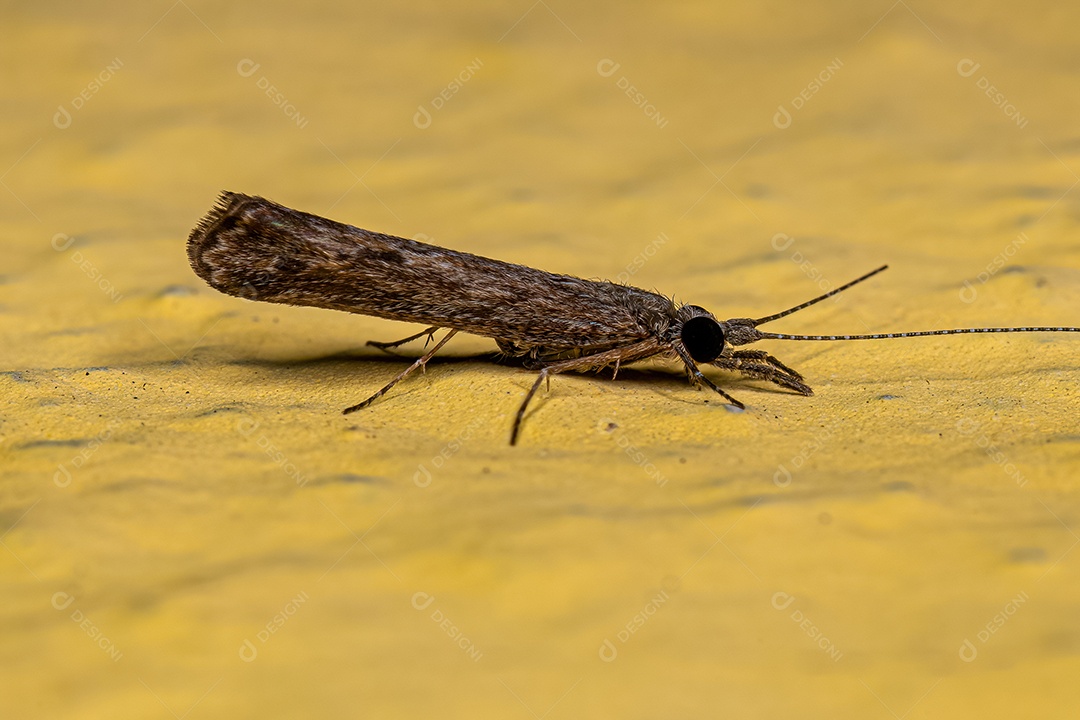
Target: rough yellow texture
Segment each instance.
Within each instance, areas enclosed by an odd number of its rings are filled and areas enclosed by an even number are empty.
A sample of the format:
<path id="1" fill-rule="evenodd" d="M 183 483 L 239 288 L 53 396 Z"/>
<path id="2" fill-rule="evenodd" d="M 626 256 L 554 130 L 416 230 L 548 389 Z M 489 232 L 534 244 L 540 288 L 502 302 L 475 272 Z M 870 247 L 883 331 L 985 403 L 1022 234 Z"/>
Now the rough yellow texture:
<path id="1" fill-rule="evenodd" d="M 399 338 L 419 328 L 334 312 L 250 303 L 211 291 L 187 267 L 185 237 L 222 188 L 259 195 L 356 225 L 582 277 L 620 277 L 732 317 L 771 314 L 887 262 L 893 269 L 840 298 L 775 323 L 777 332 L 867 332 L 981 325 L 1080 324 L 1080 69 L 1077 6 L 1066 3 L 667 4 L 651 3 L 244 3 L 25 3 L 4 12 L 0 300 L 0 716 L 7 718 L 298 717 L 502 718 L 1073 717 L 1080 698 L 1079 543 L 1080 335 L 971 336 L 856 343 L 764 343 L 818 391 L 810 399 L 716 372 L 714 378 L 749 407 L 741 414 L 689 386 L 676 368 L 648 365 L 610 377 L 558 376 L 532 407 L 518 448 L 507 447 L 510 421 L 533 375 L 485 360 L 491 341 L 458 337 L 439 360 L 363 413 L 340 415 L 404 367 L 363 342 Z"/>

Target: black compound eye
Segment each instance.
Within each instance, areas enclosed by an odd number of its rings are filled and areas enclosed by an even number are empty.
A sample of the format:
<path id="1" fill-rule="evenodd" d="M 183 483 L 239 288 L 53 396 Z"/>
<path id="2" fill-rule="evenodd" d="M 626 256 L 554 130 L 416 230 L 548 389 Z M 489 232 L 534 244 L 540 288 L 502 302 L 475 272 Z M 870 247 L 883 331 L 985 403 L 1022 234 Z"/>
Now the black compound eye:
<path id="1" fill-rule="evenodd" d="M 692 358 L 698 363 L 710 363 L 721 355 L 724 348 L 725 340 L 723 330 L 718 322 L 710 317 L 699 316 L 687 320 L 683 325 L 681 332 L 681 340 Z"/>

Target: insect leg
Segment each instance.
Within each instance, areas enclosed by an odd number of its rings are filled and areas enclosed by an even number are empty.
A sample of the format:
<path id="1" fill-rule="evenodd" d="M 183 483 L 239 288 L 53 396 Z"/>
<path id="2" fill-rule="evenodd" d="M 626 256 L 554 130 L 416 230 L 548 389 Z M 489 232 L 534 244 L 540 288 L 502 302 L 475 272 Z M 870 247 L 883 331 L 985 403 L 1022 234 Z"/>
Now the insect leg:
<path id="1" fill-rule="evenodd" d="M 528 405 L 542 383 L 546 381 L 550 390 L 550 376 L 557 373 L 569 371 L 582 371 L 601 368 L 613 363 L 617 365 L 651 357 L 663 349 L 655 340 L 648 338 L 639 342 L 583 356 L 550 363 L 542 367 L 536 380 L 524 399 L 517 413 L 512 430 L 510 444 L 516 444 L 522 422 Z"/>
<path id="2" fill-rule="evenodd" d="M 385 351 L 386 350 L 405 344 L 423 336 L 427 336 L 429 341 L 440 328 L 436 326 L 430 327 L 418 333 L 397 341 L 389 342 L 367 341 L 367 345 L 375 347 Z"/>
<path id="3" fill-rule="evenodd" d="M 511 446 L 515 445 L 519 432 L 521 423 L 523 419 L 528 405 L 542 383 L 546 380 L 550 383 L 549 372 L 549 368 L 543 368 L 525 397 L 517 412 L 513 426 L 510 441 Z"/>
<path id="4" fill-rule="evenodd" d="M 718 387 L 703 374 L 699 369 L 684 347 L 679 344 L 674 344 L 672 347 L 682 360 L 691 376 L 692 380 L 705 385 L 726 399 L 731 404 L 741 409 L 745 409 L 744 404 L 734 398 Z"/>
<path id="5" fill-rule="evenodd" d="M 804 377 L 798 372 L 784 364 L 775 357 L 763 350 L 741 350 L 735 351 L 732 355 L 733 358 L 743 360 L 754 360 L 761 361 L 782 371 L 791 377 L 801 381 Z"/>
<path id="6" fill-rule="evenodd" d="M 447 341 L 456 334 L 457 330 L 450 330 L 432 349 L 419 358 L 410 366 L 385 386 L 370 397 L 359 404 L 346 408 L 342 414 L 349 414 L 367 406 L 383 395 L 405 377 L 418 368 L 423 368 L 426 364 Z"/>
<path id="7" fill-rule="evenodd" d="M 723 369 L 733 370 L 751 378 L 765 380 L 800 393 L 804 395 L 813 395 L 812 389 L 803 382 L 803 376 L 766 352 L 759 350 L 735 351 L 730 357 L 719 357 L 712 364 Z"/>
<path id="8" fill-rule="evenodd" d="M 737 372 L 748 378 L 764 380 L 804 395 L 813 395 L 812 389 L 798 378 L 780 370 L 773 365 L 762 362 L 747 361 L 742 358 L 735 357 L 727 358 L 721 357 L 710 363 L 716 367 Z"/>

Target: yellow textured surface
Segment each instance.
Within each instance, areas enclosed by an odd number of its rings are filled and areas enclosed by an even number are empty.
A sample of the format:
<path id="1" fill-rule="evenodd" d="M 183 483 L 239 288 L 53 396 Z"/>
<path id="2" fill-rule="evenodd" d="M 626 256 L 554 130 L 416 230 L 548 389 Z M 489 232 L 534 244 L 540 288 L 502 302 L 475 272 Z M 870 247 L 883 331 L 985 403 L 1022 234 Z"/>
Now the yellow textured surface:
<path id="1" fill-rule="evenodd" d="M 242 3 L 10 3 L 3 7 L 0 322 L 0 714 L 3 718 L 330 717 L 654 718 L 659 717 L 1074 717 L 1079 700 L 1079 336 L 977 336 L 860 343 L 763 343 L 805 375 L 818 394 L 808 399 L 715 373 L 749 409 L 741 415 L 689 387 L 676 369 L 650 365 L 609 378 L 557 377 L 529 414 L 519 448 L 507 447 L 510 420 L 532 375 L 482 359 L 491 341 L 460 337 L 438 362 L 363 413 L 340 416 L 404 366 L 362 343 L 399 338 L 419 328 L 339 313 L 250 303 L 210 291 L 186 266 L 185 237 L 222 188 L 255 194 L 360 226 L 588 278 L 620 275 L 731 317 L 772 313 L 887 262 L 893 269 L 841 298 L 774 324 L 791 332 L 861 332 L 1004 324 L 1080 324 L 1080 49 L 1080 11 L 1067 3 L 920 4 L 506 3 Z"/>

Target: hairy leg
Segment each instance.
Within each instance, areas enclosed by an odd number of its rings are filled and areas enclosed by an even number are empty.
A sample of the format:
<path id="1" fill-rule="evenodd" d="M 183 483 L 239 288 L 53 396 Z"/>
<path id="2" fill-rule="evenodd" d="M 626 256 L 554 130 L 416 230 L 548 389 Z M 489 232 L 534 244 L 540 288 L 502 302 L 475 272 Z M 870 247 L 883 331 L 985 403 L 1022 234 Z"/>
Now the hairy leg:
<path id="1" fill-rule="evenodd" d="M 580 357 L 550 363 L 544 366 L 518 409 L 512 429 L 510 444 L 515 445 L 528 406 L 543 382 L 547 381 L 550 389 L 550 376 L 557 373 L 571 371 L 584 371 L 602 368 L 612 364 L 618 365 L 650 357 L 665 349 L 651 338 L 631 345 Z"/>
<path id="2" fill-rule="evenodd" d="M 812 389 L 802 381 L 802 376 L 784 365 L 771 356 L 764 353 L 764 357 L 756 355 L 756 351 L 744 351 L 735 353 L 730 357 L 721 357 L 710 363 L 718 368 L 735 371 L 749 378 L 764 380 L 804 395 L 813 395 Z"/>
<path id="3" fill-rule="evenodd" d="M 737 400 L 717 386 L 700 371 L 686 349 L 681 344 L 677 343 L 672 346 L 684 364 L 692 382 L 696 385 L 705 385 L 723 397 L 731 404 L 741 409 L 745 409 L 744 404 Z"/>
<path id="4" fill-rule="evenodd" d="M 360 403 L 345 409 L 342 414 L 349 414 L 366 407 L 383 395 L 400 381 L 418 368 L 423 368 L 426 364 L 448 340 L 456 334 L 457 330 L 450 330 L 433 348 L 422 356 L 385 386 L 370 397 Z"/>
<path id="5" fill-rule="evenodd" d="M 804 379 L 800 373 L 789 367 L 767 352 L 762 350 L 740 350 L 735 352 L 731 355 L 734 359 L 751 361 L 760 361 L 772 366 L 782 371 L 788 375 L 798 380 Z"/>
<path id="6" fill-rule="evenodd" d="M 418 333 L 397 341 L 389 342 L 367 341 L 367 345 L 381 349 L 385 351 L 391 348 L 397 347 L 424 336 L 428 336 L 428 343 L 432 339 L 434 335 L 441 328 L 437 327 L 430 327 Z"/>

